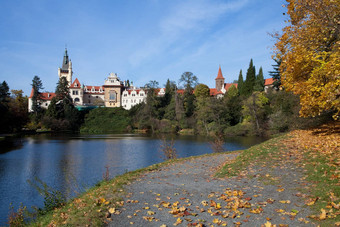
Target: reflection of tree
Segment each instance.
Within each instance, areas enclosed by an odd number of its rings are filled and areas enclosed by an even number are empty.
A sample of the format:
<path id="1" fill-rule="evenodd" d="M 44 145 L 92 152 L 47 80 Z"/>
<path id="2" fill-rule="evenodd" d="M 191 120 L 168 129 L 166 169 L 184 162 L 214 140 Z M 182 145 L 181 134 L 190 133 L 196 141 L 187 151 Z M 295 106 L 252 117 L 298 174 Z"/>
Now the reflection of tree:
<path id="1" fill-rule="evenodd" d="M 0 154 L 2 154 L 19 149 L 23 147 L 23 140 L 21 139 L 16 139 L 6 138 L 2 140 L 0 140 L 0 148 L 1 146 Z"/>

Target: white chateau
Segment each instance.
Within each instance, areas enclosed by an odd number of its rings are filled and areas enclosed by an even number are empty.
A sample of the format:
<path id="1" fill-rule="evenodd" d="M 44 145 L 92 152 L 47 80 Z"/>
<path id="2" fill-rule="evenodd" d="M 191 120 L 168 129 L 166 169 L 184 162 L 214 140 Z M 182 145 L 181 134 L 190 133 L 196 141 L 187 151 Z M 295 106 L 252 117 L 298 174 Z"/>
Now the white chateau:
<path id="1" fill-rule="evenodd" d="M 77 109 L 94 108 L 99 106 L 108 107 L 122 107 L 128 110 L 132 108 L 133 106 L 146 101 L 147 91 L 140 88 L 136 88 L 133 83 L 129 84 L 126 81 L 122 82 L 116 73 L 110 73 L 106 80 L 104 81 L 104 85 L 98 86 L 86 85 L 82 85 L 77 78 L 73 82 L 72 78 L 73 74 L 72 67 L 72 63 L 68 56 L 67 49 L 65 49 L 65 53 L 63 59 L 62 67 L 58 69 L 58 78 L 65 77 L 70 85 L 69 87 L 70 91 L 70 95 L 74 104 Z M 237 87 L 238 83 L 224 83 L 225 79 L 222 74 L 221 67 L 219 67 L 218 73 L 215 79 L 215 88 L 210 88 L 210 96 L 218 98 L 222 98 L 229 89 L 233 86 Z M 42 108 L 47 108 L 55 94 L 51 92 L 43 92 L 40 96 L 38 103 Z M 267 92 L 273 85 L 274 80 L 272 78 L 268 79 L 265 79 L 265 91 Z M 32 104 L 33 88 L 28 101 L 28 108 L 29 112 L 32 112 Z M 165 93 L 165 88 L 159 88 L 157 95 L 162 97 Z M 183 94 L 184 90 L 178 89 L 176 93 Z"/>
<path id="2" fill-rule="evenodd" d="M 67 49 L 65 49 L 65 53 L 63 58 L 62 67 L 58 69 L 58 74 L 59 80 L 62 76 L 66 78 L 69 84 L 70 94 L 74 104 L 78 109 L 102 106 L 107 107 L 122 107 L 129 110 L 132 106 L 146 101 L 146 91 L 140 88 L 136 88 L 133 84 L 129 85 L 126 81 L 122 82 L 116 73 L 110 73 L 106 80 L 104 81 L 104 85 L 98 86 L 86 85 L 82 85 L 78 79 L 72 80 L 73 73 L 72 68 L 72 63 L 68 56 Z M 40 95 L 38 103 L 41 107 L 46 108 L 48 107 L 53 97 L 55 97 L 55 93 L 49 92 L 45 92 Z M 32 112 L 32 104 L 33 88 L 28 103 L 28 110 Z"/>

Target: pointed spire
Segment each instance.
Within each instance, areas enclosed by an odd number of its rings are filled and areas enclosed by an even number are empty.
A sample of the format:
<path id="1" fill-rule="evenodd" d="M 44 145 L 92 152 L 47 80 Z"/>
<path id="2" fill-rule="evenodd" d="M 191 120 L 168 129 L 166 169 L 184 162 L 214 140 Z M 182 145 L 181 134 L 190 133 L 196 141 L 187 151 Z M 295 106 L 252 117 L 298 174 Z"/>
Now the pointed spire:
<path id="1" fill-rule="evenodd" d="M 63 58 L 62 69 L 64 70 L 68 70 L 69 60 L 68 53 L 67 52 L 67 48 L 65 48 L 65 53 Z"/>
<path id="2" fill-rule="evenodd" d="M 216 79 L 224 79 L 223 74 L 222 76 L 221 66 L 219 65 L 218 75 L 217 75 Z"/>

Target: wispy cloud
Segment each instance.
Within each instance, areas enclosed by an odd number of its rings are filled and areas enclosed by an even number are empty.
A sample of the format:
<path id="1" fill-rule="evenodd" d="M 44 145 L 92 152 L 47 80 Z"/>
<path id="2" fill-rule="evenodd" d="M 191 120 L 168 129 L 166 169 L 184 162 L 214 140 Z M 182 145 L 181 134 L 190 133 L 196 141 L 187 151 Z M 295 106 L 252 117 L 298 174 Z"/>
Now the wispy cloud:
<path id="1" fill-rule="evenodd" d="M 143 45 L 132 54 L 129 60 L 132 66 L 138 66 L 150 57 L 163 53 L 173 45 L 177 41 L 182 37 L 189 33 L 198 33 L 203 32 L 207 29 L 223 15 L 230 11 L 240 10 L 241 8 L 245 6 L 248 0 L 224 2 L 215 2 L 203 0 L 201 1 L 194 0 L 188 1 L 175 6 L 172 10 L 170 10 L 164 18 L 160 20 L 159 27 L 158 36 L 152 37 Z"/>

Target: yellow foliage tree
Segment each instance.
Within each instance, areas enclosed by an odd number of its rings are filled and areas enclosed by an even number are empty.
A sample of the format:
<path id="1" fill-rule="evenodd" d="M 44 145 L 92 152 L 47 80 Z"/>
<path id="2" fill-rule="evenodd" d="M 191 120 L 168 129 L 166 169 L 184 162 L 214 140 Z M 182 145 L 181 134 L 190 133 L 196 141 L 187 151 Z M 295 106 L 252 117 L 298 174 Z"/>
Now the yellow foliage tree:
<path id="1" fill-rule="evenodd" d="M 339 120 L 340 106 L 340 0 L 287 0 L 287 13 L 289 18 L 287 26 L 283 28 L 283 33 L 275 35 L 278 40 L 275 46 L 275 57 L 282 60 L 280 68 L 282 84 L 288 91 L 292 91 L 300 96 L 301 108 L 300 115 L 304 117 L 315 116 L 320 114 L 325 111 L 336 111 L 333 117 Z"/>

